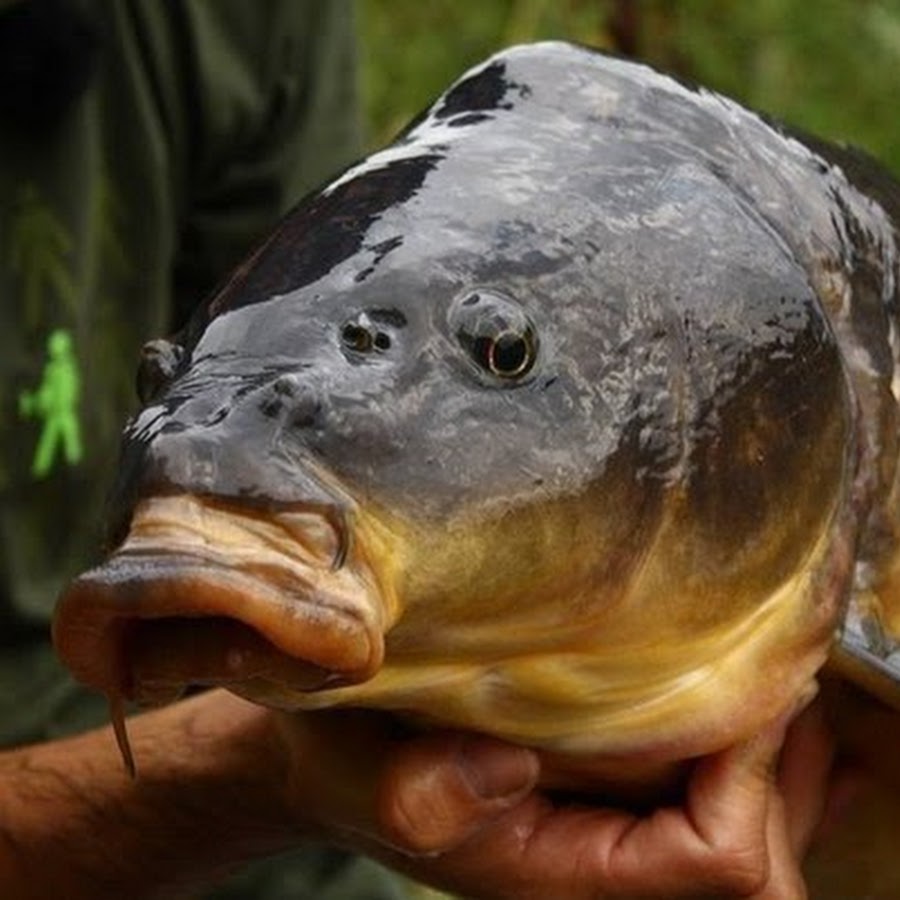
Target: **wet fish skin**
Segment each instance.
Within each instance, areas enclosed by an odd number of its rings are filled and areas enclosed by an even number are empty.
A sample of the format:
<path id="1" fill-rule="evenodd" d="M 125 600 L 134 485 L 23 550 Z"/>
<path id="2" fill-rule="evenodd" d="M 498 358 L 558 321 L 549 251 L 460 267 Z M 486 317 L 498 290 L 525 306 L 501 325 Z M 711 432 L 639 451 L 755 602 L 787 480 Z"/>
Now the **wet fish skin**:
<path id="1" fill-rule="evenodd" d="M 674 81 L 646 67 L 552 42 L 505 51 L 463 77 L 391 147 L 366 159 L 300 205 L 178 336 L 170 380 L 126 429 L 113 532 L 117 543 L 145 502 L 159 496 L 203 498 L 211 512 L 184 513 L 208 550 L 238 515 L 245 524 L 301 512 L 330 524 L 359 592 L 315 587 L 294 624 L 266 605 L 249 618 L 281 652 L 310 642 L 285 637 L 329 614 L 334 636 L 345 630 L 352 671 L 341 670 L 339 642 L 326 658 L 343 682 L 312 693 L 287 684 L 233 685 L 264 701 L 296 707 L 356 703 L 403 710 L 436 722 L 491 730 L 565 756 L 654 754 L 667 760 L 709 751 L 751 731 L 802 691 L 824 662 L 859 571 L 888 572 L 894 551 L 896 458 L 895 187 L 885 178 L 861 175 L 848 152 L 805 143 L 724 98 Z M 139 604 L 154 578 L 180 579 L 163 540 L 154 545 L 144 516 L 140 539 L 146 565 L 120 593 L 122 567 L 89 573 L 62 599 L 57 639 L 79 675 L 110 691 L 121 689 L 109 669 L 90 668 L 97 653 L 68 640 L 85 608 L 98 621 L 156 615 Z M 225 616 L 223 577 L 166 609 L 186 617 Z M 324 576 L 285 566 L 278 578 L 325 585 Z M 258 539 L 271 546 L 279 527 Z"/>

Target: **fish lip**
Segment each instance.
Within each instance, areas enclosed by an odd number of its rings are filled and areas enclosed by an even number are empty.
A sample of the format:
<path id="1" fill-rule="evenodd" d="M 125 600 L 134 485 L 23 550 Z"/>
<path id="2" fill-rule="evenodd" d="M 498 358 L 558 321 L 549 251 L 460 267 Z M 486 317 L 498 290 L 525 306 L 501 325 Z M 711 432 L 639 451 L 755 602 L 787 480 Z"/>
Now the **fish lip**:
<path id="1" fill-rule="evenodd" d="M 52 627 L 57 652 L 78 680 L 109 695 L 151 700 L 163 688 L 175 696 L 182 685 L 215 683 L 230 686 L 227 668 L 217 678 L 197 681 L 191 677 L 190 657 L 184 656 L 184 677 L 164 684 L 142 684 L 129 655 L 137 639 L 145 664 L 149 656 L 141 624 L 170 620 L 206 620 L 206 627 L 224 619 L 240 623 L 267 645 L 277 668 L 296 682 L 283 685 L 299 692 L 366 681 L 379 669 L 384 655 L 383 610 L 375 580 L 363 562 L 354 556 L 345 517 L 315 509 L 292 509 L 285 529 L 285 520 L 220 508 L 193 497 L 163 498 L 139 511 L 125 544 L 104 564 L 80 576 L 62 593 Z M 297 532 L 312 519 L 328 525 L 305 546 L 296 541 Z M 194 514 L 202 517 L 182 528 L 177 518 Z M 208 537 L 218 530 L 227 538 L 224 548 Z"/>

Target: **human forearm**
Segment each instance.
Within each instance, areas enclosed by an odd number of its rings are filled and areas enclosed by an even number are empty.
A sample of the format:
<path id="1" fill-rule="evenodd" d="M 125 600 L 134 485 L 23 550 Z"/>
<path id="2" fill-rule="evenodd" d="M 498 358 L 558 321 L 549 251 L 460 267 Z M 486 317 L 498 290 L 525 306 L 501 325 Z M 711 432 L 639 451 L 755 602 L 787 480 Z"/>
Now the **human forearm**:
<path id="1" fill-rule="evenodd" d="M 311 837 L 367 853 L 426 882 L 484 898 L 636 896 L 752 896 L 794 899 L 803 895 L 798 866 L 820 816 L 830 763 L 830 741 L 819 719 L 805 715 L 792 726 L 782 756 L 783 780 L 770 777 L 786 722 L 777 723 L 746 745 L 729 749 L 699 763 L 687 789 L 687 809 L 663 808 L 642 819 L 616 809 L 558 806 L 538 790 L 539 766 L 536 755 L 486 738 L 448 733 L 397 738 L 390 722 L 371 714 L 349 711 L 285 717 L 260 709 L 221 692 L 211 693 L 131 721 L 129 732 L 139 775 L 134 782 L 126 775 L 109 730 L 0 755 L 0 895 L 25 900 L 112 900 L 196 896 L 196 888 L 246 861 Z"/>
<path id="2" fill-rule="evenodd" d="M 214 692 L 131 720 L 129 731 L 139 773 L 134 781 L 126 774 L 109 729 L 0 754 L 0 894 L 23 899 L 63 896 L 69 899 L 176 897 L 196 883 L 207 882 L 247 859 L 279 850 L 304 836 L 304 825 L 291 819 L 281 797 L 285 762 L 269 713 L 221 692 Z"/>

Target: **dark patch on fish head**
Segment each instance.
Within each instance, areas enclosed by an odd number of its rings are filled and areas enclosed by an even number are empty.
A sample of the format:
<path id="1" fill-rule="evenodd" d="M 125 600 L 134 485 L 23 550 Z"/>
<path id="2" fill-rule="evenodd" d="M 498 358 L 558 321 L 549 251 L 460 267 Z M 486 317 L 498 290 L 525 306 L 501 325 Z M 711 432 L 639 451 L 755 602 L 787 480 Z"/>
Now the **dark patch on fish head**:
<path id="1" fill-rule="evenodd" d="M 303 200 L 243 266 L 239 267 L 197 314 L 188 329 L 187 342 L 193 342 L 208 322 L 219 313 L 304 287 L 324 277 L 342 263 L 365 251 L 368 231 L 385 214 L 416 199 L 428 175 L 443 161 L 448 149 L 439 132 L 430 136 L 421 129 L 423 123 L 466 129 L 493 121 L 496 111 L 510 111 L 530 95 L 528 86 L 507 78 L 507 65 L 499 60 L 482 67 L 461 80 L 397 138 L 395 148 L 414 143 L 417 150 L 391 158 L 391 148 L 349 169 L 341 179 L 324 191 L 314 192 Z M 396 235 L 375 250 L 383 254 L 389 252 Z M 356 277 L 364 279 L 368 271 L 364 269 Z"/>

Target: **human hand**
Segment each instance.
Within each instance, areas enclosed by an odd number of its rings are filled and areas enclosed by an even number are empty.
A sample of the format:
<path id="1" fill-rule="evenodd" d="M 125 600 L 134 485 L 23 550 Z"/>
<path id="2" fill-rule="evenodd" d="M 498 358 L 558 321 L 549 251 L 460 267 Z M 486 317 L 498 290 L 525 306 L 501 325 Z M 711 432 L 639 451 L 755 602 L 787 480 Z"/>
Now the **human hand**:
<path id="1" fill-rule="evenodd" d="M 385 732 L 383 719 L 371 714 L 326 713 L 285 719 L 282 733 L 296 757 L 291 791 L 303 807 L 297 814 L 313 818 L 328 839 L 367 853 L 430 884 L 469 896 L 497 900 L 661 897 L 753 897 L 768 900 L 793 900 L 806 896 L 799 867 L 824 810 L 833 746 L 817 706 L 802 714 L 785 733 L 785 723 L 776 724 L 747 743 L 701 760 L 690 778 L 682 807 L 659 809 L 643 818 L 611 807 L 557 806 L 538 788 L 541 764 L 536 754 L 488 738 L 459 734 L 435 734 L 399 741 Z"/>
<path id="2" fill-rule="evenodd" d="M 836 757 L 829 780 L 829 795 L 825 815 L 804 870 L 809 880 L 809 889 L 812 896 L 900 898 L 900 876 L 896 864 L 897 823 L 900 819 L 900 714 L 847 682 L 825 677 L 822 681 L 821 699 L 826 720 L 835 737 Z"/>
<path id="3" fill-rule="evenodd" d="M 826 720 L 835 737 L 838 759 L 832 774 L 825 829 L 829 830 L 839 825 L 857 804 L 866 802 L 867 796 L 892 792 L 900 799 L 900 766 L 897 761 L 900 744 L 900 712 L 842 679 L 825 678 L 822 683 L 822 703 Z"/>

